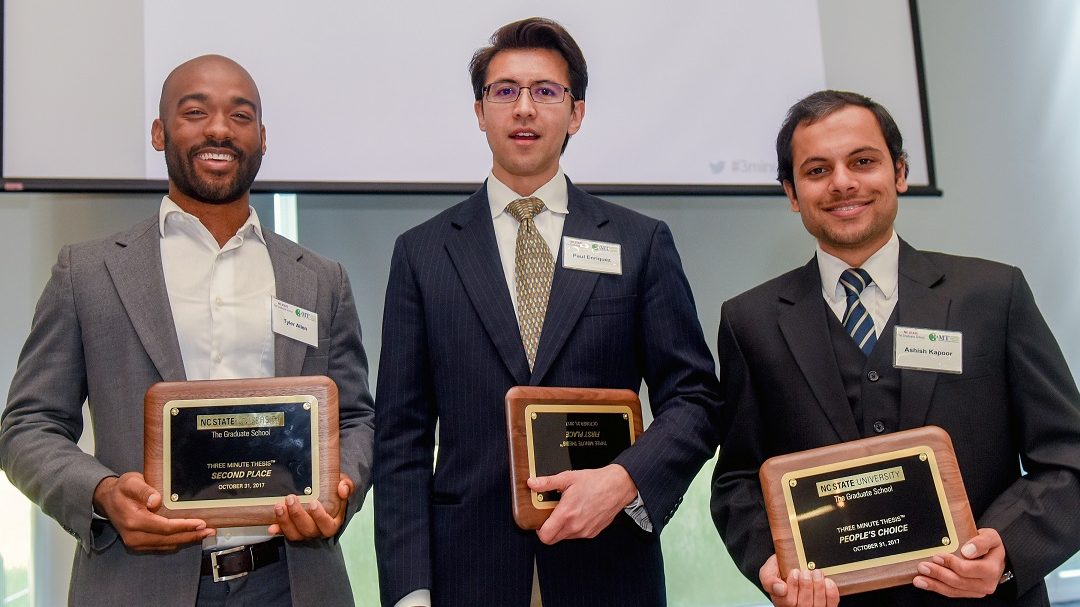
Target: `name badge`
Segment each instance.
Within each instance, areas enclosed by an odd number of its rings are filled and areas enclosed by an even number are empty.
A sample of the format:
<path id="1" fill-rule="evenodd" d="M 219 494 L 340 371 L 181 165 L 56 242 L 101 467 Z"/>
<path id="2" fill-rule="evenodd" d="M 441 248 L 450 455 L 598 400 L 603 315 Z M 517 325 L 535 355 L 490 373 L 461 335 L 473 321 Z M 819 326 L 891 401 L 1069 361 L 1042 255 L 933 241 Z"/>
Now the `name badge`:
<path id="1" fill-rule="evenodd" d="M 894 337 L 894 368 L 911 369 L 958 374 L 962 373 L 962 332 L 896 326 Z"/>
<path id="2" fill-rule="evenodd" d="M 621 259 L 621 244 L 589 240 L 563 236 L 563 268 L 593 272 L 622 275 Z"/>
<path id="3" fill-rule="evenodd" d="M 272 328 L 274 332 L 317 348 L 318 344 L 318 314 L 272 297 Z"/>

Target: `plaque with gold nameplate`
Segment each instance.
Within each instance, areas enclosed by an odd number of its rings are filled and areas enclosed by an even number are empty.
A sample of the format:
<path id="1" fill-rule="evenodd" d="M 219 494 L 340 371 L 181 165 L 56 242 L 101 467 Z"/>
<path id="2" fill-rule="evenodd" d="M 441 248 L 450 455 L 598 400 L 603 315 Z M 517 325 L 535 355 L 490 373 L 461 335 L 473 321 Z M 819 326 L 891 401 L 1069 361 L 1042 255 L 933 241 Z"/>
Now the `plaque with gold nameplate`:
<path id="1" fill-rule="evenodd" d="M 572 388 L 520 386 L 509 389 L 505 397 L 509 447 L 511 493 L 514 520 L 521 529 L 538 529 L 558 504 L 561 496 L 558 491 L 538 493 L 529 489 L 527 481 L 530 477 L 549 476 L 568 470 L 593 469 L 608 465 L 625 449 L 633 444 L 642 431 L 641 405 L 635 392 L 622 389 Z"/>
<path id="2" fill-rule="evenodd" d="M 912 583 L 919 563 L 940 554 L 956 552 L 977 532 L 950 438 L 942 428 L 931 426 L 769 458 L 760 468 L 759 473 L 780 572 L 798 569 L 818 570 L 835 581 L 842 595 Z"/>
<path id="3" fill-rule="evenodd" d="M 169 518 L 202 518 L 211 527 L 271 524 L 275 521 L 274 506 L 292 494 L 304 505 L 318 500 L 333 517 L 341 506 L 336 489 L 339 477 L 338 390 L 333 381 L 323 376 L 308 376 L 157 383 L 147 391 L 144 401 L 144 475 L 147 483 L 161 493 L 163 505 L 157 513 Z"/>

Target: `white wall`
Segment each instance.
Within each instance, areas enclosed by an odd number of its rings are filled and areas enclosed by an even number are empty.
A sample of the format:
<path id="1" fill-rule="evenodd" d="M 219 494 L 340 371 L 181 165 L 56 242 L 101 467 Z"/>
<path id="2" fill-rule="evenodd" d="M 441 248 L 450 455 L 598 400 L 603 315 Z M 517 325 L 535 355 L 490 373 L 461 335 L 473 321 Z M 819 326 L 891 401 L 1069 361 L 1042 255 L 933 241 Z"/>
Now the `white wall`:
<path id="1" fill-rule="evenodd" d="M 1074 265 L 1080 258 L 1080 204 L 1075 193 L 1080 156 L 1080 77 L 1080 4 L 1067 0 L 925 0 L 919 4 L 933 140 L 941 198 L 903 198 L 897 230 L 915 246 L 995 259 L 1023 267 L 1041 308 L 1076 373 L 1080 370 L 1080 288 Z M 781 198 L 640 197 L 617 201 L 669 222 L 697 297 L 701 321 L 709 341 L 714 343 L 721 301 L 808 260 L 814 245 Z M 0 264 L 0 278 L 9 307 L 0 318 L 0 396 L 5 392 L 36 300 L 61 243 L 105 235 L 154 211 L 159 196 L 100 196 L 0 194 L 0 241 L 6 244 Z M 457 196 L 300 196 L 300 241 L 344 262 L 350 271 L 373 368 L 377 368 L 382 300 L 394 236 L 457 201 Z M 69 554 L 54 559 L 54 573 L 67 572 Z M 681 107 L 672 102 L 671 111 L 707 111 L 705 106 Z M 872 55 L 873 47 L 851 50 Z M 589 137 L 587 120 L 579 137 Z"/>

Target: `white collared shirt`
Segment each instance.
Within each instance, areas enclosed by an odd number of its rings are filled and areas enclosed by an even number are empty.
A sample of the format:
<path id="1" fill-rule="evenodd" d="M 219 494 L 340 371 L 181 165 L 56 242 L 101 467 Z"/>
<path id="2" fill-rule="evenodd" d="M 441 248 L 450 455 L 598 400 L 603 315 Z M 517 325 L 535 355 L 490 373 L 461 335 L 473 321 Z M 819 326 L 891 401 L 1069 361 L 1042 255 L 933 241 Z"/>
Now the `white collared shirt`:
<path id="1" fill-rule="evenodd" d="M 270 377 L 274 375 L 274 345 L 271 327 L 271 298 L 275 293 L 275 278 L 257 214 L 252 208 L 248 219 L 232 238 L 221 247 L 198 218 L 184 211 L 166 196 L 162 201 L 159 213 L 160 247 L 163 271 L 176 332 L 188 380 Z"/>
<path id="2" fill-rule="evenodd" d="M 516 200 L 523 197 L 498 180 L 493 174 L 489 174 L 487 182 L 487 195 L 501 262 L 515 312 L 517 314 L 517 295 L 515 274 L 516 242 L 519 223 L 506 209 L 507 205 Z M 562 170 L 560 167 L 554 177 L 530 195 L 544 201 L 545 208 L 534 217 L 533 221 L 537 229 L 548 245 L 554 260 L 558 259 L 559 245 L 568 211 L 568 187 Z"/>
<path id="3" fill-rule="evenodd" d="M 271 298 L 277 291 L 272 266 L 256 211 L 251 207 L 248 219 L 222 247 L 198 218 L 184 211 L 166 195 L 162 201 L 159 212 L 160 251 L 170 306 L 186 374 L 188 380 L 270 377 L 274 375 L 274 335 L 271 326 Z M 270 538 L 265 526 L 218 528 L 218 534 L 203 540 L 203 549 L 219 549 L 264 541 Z"/>
<path id="4" fill-rule="evenodd" d="M 897 234 L 894 230 L 888 242 L 884 245 L 860 266 L 869 273 L 872 281 L 859 296 L 860 300 L 872 317 L 876 335 L 881 338 L 882 332 L 894 310 L 898 299 L 898 282 L 899 242 Z M 816 251 L 824 299 L 836 316 L 842 322 L 847 303 L 846 293 L 839 281 L 841 273 L 850 267 L 846 262 L 823 251 L 819 244 Z"/>

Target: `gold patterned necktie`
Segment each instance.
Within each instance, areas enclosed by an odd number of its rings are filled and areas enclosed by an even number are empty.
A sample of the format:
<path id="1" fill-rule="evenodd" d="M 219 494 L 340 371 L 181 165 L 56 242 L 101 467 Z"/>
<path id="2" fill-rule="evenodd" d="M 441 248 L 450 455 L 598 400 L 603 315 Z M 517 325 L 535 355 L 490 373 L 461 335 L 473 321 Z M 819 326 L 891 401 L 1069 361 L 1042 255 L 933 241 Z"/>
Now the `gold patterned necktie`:
<path id="1" fill-rule="evenodd" d="M 547 308 L 555 264 L 551 251 L 534 224 L 533 218 L 545 208 L 543 201 L 535 197 L 516 199 L 505 208 L 519 222 L 515 250 L 515 277 L 519 327 L 530 370 L 532 371 Z"/>

